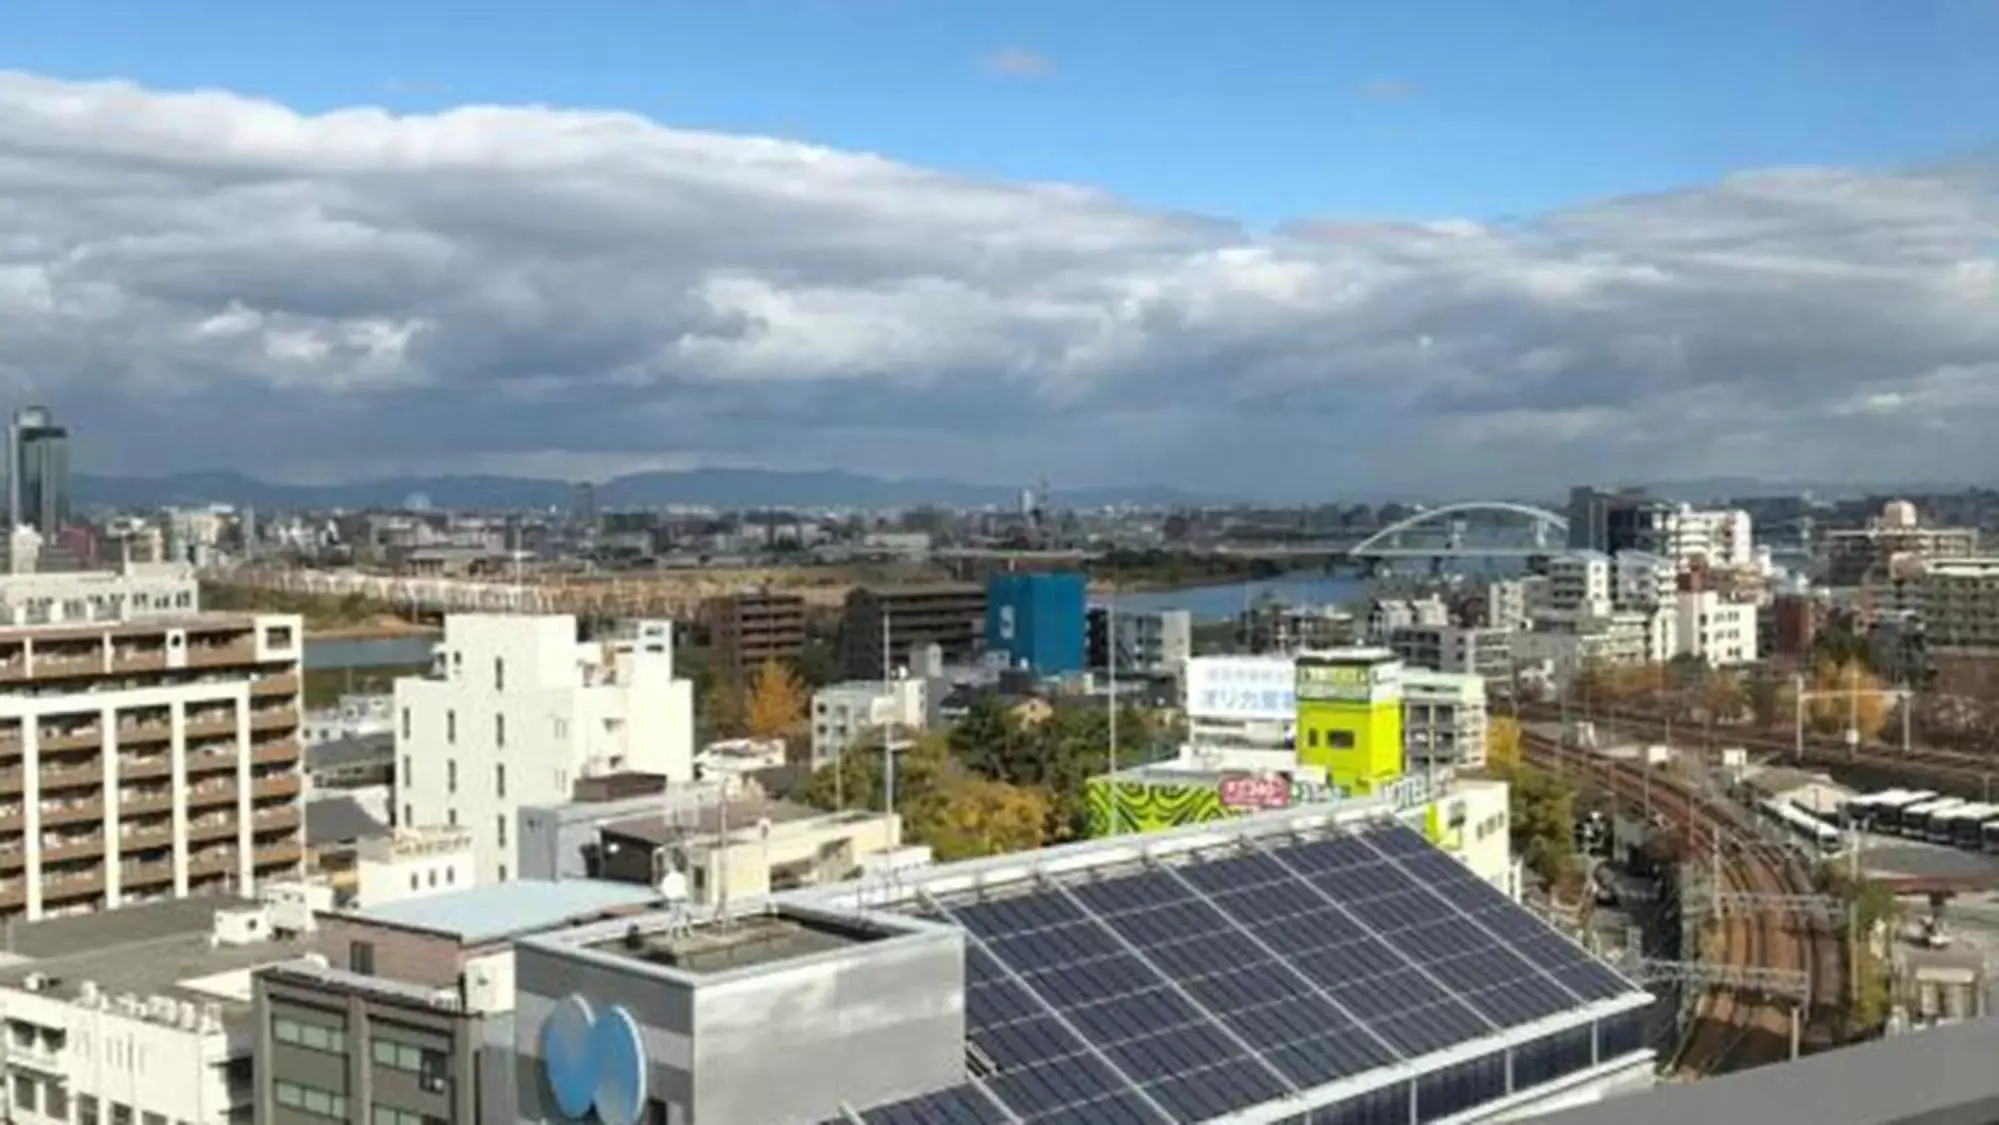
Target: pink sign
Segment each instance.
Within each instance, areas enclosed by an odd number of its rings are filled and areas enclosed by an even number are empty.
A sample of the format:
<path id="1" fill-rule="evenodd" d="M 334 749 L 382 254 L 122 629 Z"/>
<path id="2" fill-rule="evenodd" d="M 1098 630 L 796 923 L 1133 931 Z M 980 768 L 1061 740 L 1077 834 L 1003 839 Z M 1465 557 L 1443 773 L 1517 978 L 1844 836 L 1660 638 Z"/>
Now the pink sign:
<path id="1" fill-rule="evenodd" d="M 1292 784 L 1289 774 L 1234 772 L 1223 774 L 1218 783 L 1219 800 L 1223 807 L 1234 810 L 1261 810 L 1286 808 L 1290 805 Z"/>

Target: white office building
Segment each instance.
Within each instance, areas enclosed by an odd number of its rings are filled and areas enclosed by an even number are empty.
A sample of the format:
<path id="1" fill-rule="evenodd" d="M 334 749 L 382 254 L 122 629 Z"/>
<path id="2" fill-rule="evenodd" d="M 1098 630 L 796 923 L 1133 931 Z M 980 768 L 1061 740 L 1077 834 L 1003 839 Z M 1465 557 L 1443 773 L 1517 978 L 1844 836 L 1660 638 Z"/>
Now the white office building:
<path id="1" fill-rule="evenodd" d="M 1410 770 L 1481 768 L 1487 763 L 1488 725 L 1486 682 L 1481 675 L 1432 671 L 1426 668 L 1406 667 L 1402 679 L 1404 743 Z"/>
<path id="2" fill-rule="evenodd" d="M 1715 570 L 1749 568 L 1755 564 L 1752 521 L 1748 513 L 1741 510 L 1702 510 L 1683 505 L 1660 513 L 1653 533 L 1656 539 L 1654 549 L 1678 569 L 1699 565 Z"/>
<path id="3" fill-rule="evenodd" d="M 401 828 L 386 837 L 362 841 L 357 849 L 354 909 L 371 909 L 399 901 L 468 889 L 477 884 L 475 848 L 469 828 L 439 825 L 422 828 Z"/>
<path id="4" fill-rule="evenodd" d="M 1756 662 L 1758 658 L 1757 606 L 1752 603 L 1734 601 L 1711 589 L 1681 592 L 1677 600 L 1676 654 L 1702 659 L 1713 667 L 1729 667 Z"/>
<path id="5" fill-rule="evenodd" d="M 1548 561 L 1545 584 L 1535 589 L 1541 601 L 1533 610 L 1535 617 L 1570 619 L 1608 616 L 1614 604 L 1614 588 L 1611 556 L 1599 551 L 1575 551 L 1553 557 Z"/>
<path id="6" fill-rule="evenodd" d="M 847 681 L 822 688 L 813 694 L 811 708 L 811 760 L 814 770 L 829 764 L 871 731 L 890 730 L 902 733 L 920 731 L 928 725 L 930 681 L 916 676 L 886 681 L 874 680 Z"/>
<path id="7" fill-rule="evenodd" d="M 1677 592 L 1678 568 L 1671 558 L 1644 552 L 1623 552 L 1615 556 L 1611 566 L 1613 583 L 1612 600 L 1617 611 L 1650 613 L 1673 605 Z"/>
<path id="8" fill-rule="evenodd" d="M 693 684 L 674 675 L 672 623 L 644 620 L 610 642 L 579 642 L 576 618 L 566 615 L 454 615 L 448 618 L 429 676 L 401 680 L 396 684 L 398 824 L 463 826 L 471 831 L 479 883 L 502 882 L 518 871 L 514 822 L 519 806 L 567 801 L 577 779 L 618 772 L 650 773 L 678 782 L 693 778 Z"/>

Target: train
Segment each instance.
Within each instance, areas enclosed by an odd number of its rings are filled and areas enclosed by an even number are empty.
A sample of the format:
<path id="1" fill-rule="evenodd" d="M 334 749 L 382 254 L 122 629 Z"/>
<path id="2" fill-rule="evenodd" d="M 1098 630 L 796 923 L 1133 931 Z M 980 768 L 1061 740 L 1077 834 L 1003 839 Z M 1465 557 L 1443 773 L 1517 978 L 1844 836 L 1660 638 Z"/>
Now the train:
<path id="1" fill-rule="evenodd" d="M 1760 814 L 1819 855 L 1829 857 L 1837 854 L 1844 848 L 1845 836 L 1839 828 L 1787 801 L 1772 797 L 1759 801 L 1757 807 Z"/>

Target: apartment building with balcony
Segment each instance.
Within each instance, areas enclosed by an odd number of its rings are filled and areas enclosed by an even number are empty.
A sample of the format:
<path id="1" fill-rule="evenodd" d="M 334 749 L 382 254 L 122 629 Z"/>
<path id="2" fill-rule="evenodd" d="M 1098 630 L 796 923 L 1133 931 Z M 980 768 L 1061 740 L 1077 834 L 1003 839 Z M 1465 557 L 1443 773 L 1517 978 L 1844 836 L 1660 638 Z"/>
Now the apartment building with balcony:
<path id="1" fill-rule="evenodd" d="M 188 617 L 0 628 L 0 917 L 27 920 L 105 910 L 152 900 L 229 892 L 248 895 L 265 882 L 296 877 L 302 857 L 299 704 L 303 624 L 298 616 L 209 614 Z"/>
<path id="2" fill-rule="evenodd" d="M 802 653 L 806 640 L 806 607 L 802 594 L 764 589 L 742 591 L 712 600 L 704 607 L 716 652 L 728 670 L 739 676 L 748 676 L 767 660 L 793 661 Z"/>
<path id="3" fill-rule="evenodd" d="M 972 664 L 983 649 L 988 599 L 986 587 L 975 583 L 946 582 L 895 586 L 859 587 L 850 593 L 845 603 L 840 632 L 841 669 L 852 679 L 880 679 L 884 673 L 885 653 L 907 653 L 912 646 L 937 645 L 947 665 Z"/>
<path id="4" fill-rule="evenodd" d="M 203 898 L 147 904 L 103 916 L 56 918 L 14 926 L 9 933 L 9 962 L 0 969 L 0 1016 L 7 1026 L 0 1050 L 0 1080 L 7 1121 L 37 1125 L 246 1125 L 253 1119 L 251 974 L 262 966 L 293 960 L 305 953 L 315 908 L 325 906 L 325 893 L 294 885 L 268 887 L 261 901 Z"/>
<path id="5" fill-rule="evenodd" d="M 1947 656 L 1999 657 L 1999 556 L 1933 562 L 1926 567 L 1920 579 L 1919 613 L 1923 624 L 1925 640 L 1931 652 Z"/>
<path id="6" fill-rule="evenodd" d="M 20 626 L 187 617 L 199 612 L 199 582 L 192 568 L 173 564 L 129 563 L 115 571 L 44 573 L 16 573 L 0 576 L 0 624 Z"/>

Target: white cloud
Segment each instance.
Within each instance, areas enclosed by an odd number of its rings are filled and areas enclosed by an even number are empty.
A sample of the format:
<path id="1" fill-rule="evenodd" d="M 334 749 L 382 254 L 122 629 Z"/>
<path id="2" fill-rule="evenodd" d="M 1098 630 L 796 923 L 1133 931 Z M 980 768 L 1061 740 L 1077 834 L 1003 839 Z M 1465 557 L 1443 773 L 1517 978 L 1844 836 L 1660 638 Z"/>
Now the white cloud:
<path id="1" fill-rule="evenodd" d="M 276 475 L 389 466 L 768 464 L 999 480 L 1155 481 L 1235 493 L 1348 494 L 1384 485 L 1465 493 L 1548 489 L 1573 479 L 1729 475 L 1990 477 L 1986 434 L 1999 419 L 1999 167 L 1977 160 L 1903 173 L 1804 168 L 1745 173 L 1700 189 L 1591 203 L 1515 224 L 1307 219 L 1263 237 L 1225 221 L 1150 211 L 1083 187 L 962 179 L 872 156 L 772 140 L 671 130 L 630 115 L 484 106 L 403 118 L 367 108 L 314 117 L 226 93 L 175 94 L 0 74 L 0 373 L 55 405 L 79 431 L 84 465 L 142 471 L 230 464 Z"/>

